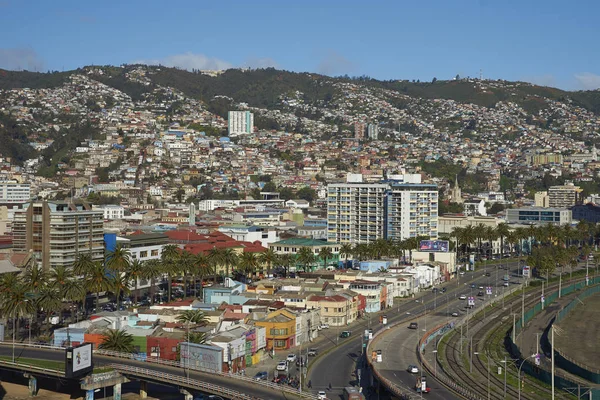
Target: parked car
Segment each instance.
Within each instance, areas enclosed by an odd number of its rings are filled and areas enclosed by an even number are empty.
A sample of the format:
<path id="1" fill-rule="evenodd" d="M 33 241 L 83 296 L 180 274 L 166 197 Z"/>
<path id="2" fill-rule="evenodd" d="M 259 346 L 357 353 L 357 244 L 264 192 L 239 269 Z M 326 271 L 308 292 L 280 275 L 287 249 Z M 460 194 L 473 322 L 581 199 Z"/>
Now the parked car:
<path id="1" fill-rule="evenodd" d="M 459 275 L 465 275 L 465 271 L 461 270 L 459 273 Z"/>
<path id="2" fill-rule="evenodd" d="M 268 380 L 268 372 L 266 371 L 262 371 L 255 374 L 254 379 L 258 381 L 263 380 Z"/>
<path id="3" fill-rule="evenodd" d="M 466 300 L 467 298 L 467 296 L 463 294 L 459 296 L 459 299 L 462 300 Z"/>
<path id="4" fill-rule="evenodd" d="M 308 356 L 316 356 L 318 353 L 317 349 L 312 348 L 308 350 L 307 355 Z"/>
<path id="5" fill-rule="evenodd" d="M 286 361 L 282 361 L 277 364 L 276 369 L 279 371 L 286 371 L 287 369 L 287 363 Z"/>
<path id="6" fill-rule="evenodd" d="M 297 358 L 296 354 L 290 353 L 292 354 L 288 354 L 286 361 L 291 363 L 295 362 Z"/>
<path id="7" fill-rule="evenodd" d="M 411 373 L 415 374 L 419 373 L 419 370 L 417 366 L 413 365 L 409 365 L 407 369 L 408 372 Z"/>
<path id="8" fill-rule="evenodd" d="M 329 329 L 329 325 L 324 323 L 320 325 L 320 328 L 323 329 Z"/>
<path id="9" fill-rule="evenodd" d="M 423 391 L 422 392 L 421 387 L 417 387 L 419 388 L 416 388 L 416 392 L 419 393 L 423 392 L 424 393 L 430 393 L 431 389 L 428 387 Z"/>
<path id="10" fill-rule="evenodd" d="M 455 311 L 451 313 L 452 317 L 457 317 L 459 316 L 459 312 Z"/>
<path id="11" fill-rule="evenodd" d="M 317 395 L 317 399 L 320 400 L 327 400 L 327 396 L 325 391 L 319 391 Z"/>
<path id="12" fill-rule="evenodd" d="M 418 323 L 416 322 L 411 322 L 408 327 L 410 329 L 418 329 Z"/>
<path id="13" fill-rule="evenodd" d="M 351 331 L 343 331 L 342 333 L 341 331 L 340 338 L 346 338 L 351 336 Z"/>
<path id="14" fill-rule="evenodd" d="M 436 287 L 435 286 L 432 290 L 433 293 L 437 292 L 440 290 Z"/>

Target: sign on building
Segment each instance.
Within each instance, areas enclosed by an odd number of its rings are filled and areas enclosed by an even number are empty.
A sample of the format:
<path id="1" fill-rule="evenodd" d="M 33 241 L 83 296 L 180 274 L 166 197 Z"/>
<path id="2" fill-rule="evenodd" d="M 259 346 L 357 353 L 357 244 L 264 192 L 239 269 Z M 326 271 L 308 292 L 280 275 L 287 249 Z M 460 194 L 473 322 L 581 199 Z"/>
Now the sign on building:
<path id="1" fill-rule="evenodd" d="M 65 354 L 65 377 L 70 378 L 85 375 L 93 370 L 92 349 L 92 343 L 85 343 L 79 346 L 67 348 Z"/>
<path id="2" fill-rule="evenodd" d="M 449 241 L 435 240 L 421 240 L 420 243 L 419 250 L 426 252 L 449 252 Z"/>

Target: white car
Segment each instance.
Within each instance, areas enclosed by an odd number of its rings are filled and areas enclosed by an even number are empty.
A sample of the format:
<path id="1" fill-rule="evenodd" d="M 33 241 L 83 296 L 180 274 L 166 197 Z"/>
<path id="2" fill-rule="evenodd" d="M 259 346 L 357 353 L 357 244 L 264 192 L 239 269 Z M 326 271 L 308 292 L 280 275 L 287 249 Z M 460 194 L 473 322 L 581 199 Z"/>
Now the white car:
<path id="1" fill-rule="evenodd" d="M 463 294 L 459 296 L 459 299 L 462 300 L 466 300 L 467 298 L 467 296 Z"/>
<path id="2" fill-rule="evenodd" d="M 276 369 L 279 371 L 286 371 L 287 369 L 287 363 L 286 361 L 282 361 L 277 364 Z"/>
<path id="3" fill-rule="evenodd" d="M 317 395 L 317 399 L 320 400 L 327 400 L 327 396 L 325 391 L 319 391 Z"/>
<path id="4" fill-rule="evenodd" d="M 329 329 L 329 325 L 327 324 L 321 324 L 320 327 L 320 329 Z"/>
<path id="5" fill-rule="evenodd" d="M 465 271 L 462 271 L 462 270 L 458 273 L 461 275 L 465 275 Z"/>
<path id="6" fill-rule="evenodd" d="M 456 311 L 451 313 L 452 317 L 458 317 L 459 315 L 460 314 Z"/>
<path id="7" fill-rule="evenodd" d="M 415 374 L 419 373 L 418 367 L 414 365 L 409 365 L 407 371 L 410 373 Z"/>
<path id="8" fill-rule="evenodd" d="M 509 282 L 507 281 L 503 283 L 504 288 L 505 287 L 509 287 Z"/>
<path id="9" fill-rule="evenodd" d="M 288 355 L 286 361 L 287 359 L 287 362 L 291 363 L 295 362 L 297 358 L 296 354 L 291 353 L 291 354 Z"/>

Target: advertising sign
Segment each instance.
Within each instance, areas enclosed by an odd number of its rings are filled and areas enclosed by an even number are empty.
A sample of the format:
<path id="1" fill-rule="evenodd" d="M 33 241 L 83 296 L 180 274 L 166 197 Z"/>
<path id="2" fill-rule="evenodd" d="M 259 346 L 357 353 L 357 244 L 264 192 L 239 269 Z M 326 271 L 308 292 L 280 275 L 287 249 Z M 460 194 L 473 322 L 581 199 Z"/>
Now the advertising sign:
<path id="1" fill-rule="evenodd" d="M 473 254 L 469 255 L 469 263 L 472 265 L 474 265 L 475 261 L 475 256 L 476 255 Z"/>
<path id="2" fill-rule="evenodd" d="M 545 301 L 545 297 L 543 294 L 541 297 L 541 303 L 543 304 Z"/>
<path id="3" fill-rule="evenodd" d="M 70 347 L 66 349 L 65 358 L 65 376 L 68 378 L 85 375 L 93 370 L 92 350 L 93 348 L 91 343 L 85 343 L 75 347 Z"/>
<path id="4" fill-rule="evenodd" d="M 522 274 L 524 278 L 530 278 L 531 276 L 531 270 L 529 266 L 523 266 Z"/>
<path id="5" fill-rule="evenodd" d="M 538 367 L 540 365 L 541 357 L 540 359 L 540 354 L 536 354 L 535 357 L 535 363 Z"/>
<path id="6" fill-rule="evenodd" d="M 469 296 L 468 299 L 468 305 L 471 306 L 475 306 L 475 297 Z"/>
<path id="7" fill-rule="evenodd" d="M 421 240 L 420 243 L 419 250 L 427 252 L 449 252 L 449 241 L 435 240 Z"/>
<path id="8" fill-rule="evenodd" d="M 492 287 L 488 287 L 490 286 L 486 287 L 486 293 L 487 295 L 491 295 L 492 293 Z"/>
<path id="9" fill-rule="evenodd" d="M 181 367 L 187 367 L 193 369 L 209 370 L 215 372 L 222 372 L 223 360 L 223 350 L 221 347 L 210 345 L 206 345 L 183 342 L 180 345 L 180 363 Z"/>

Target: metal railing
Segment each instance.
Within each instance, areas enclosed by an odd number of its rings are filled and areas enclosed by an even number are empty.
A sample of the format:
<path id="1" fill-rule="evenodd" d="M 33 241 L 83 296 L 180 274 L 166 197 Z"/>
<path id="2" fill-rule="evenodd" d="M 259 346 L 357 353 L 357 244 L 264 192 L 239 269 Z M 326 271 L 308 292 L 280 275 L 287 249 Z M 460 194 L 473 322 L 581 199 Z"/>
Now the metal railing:
<path id="1" fill-rule="evenodd" d="M 192 365 L 188 366 L 182 366 L 181 362 L 161 359 L 157 358 L 146 358 L 145 360 L 141 360 L 135 357 L 135 354 L 110 351 L 97 349 L 98 350 L 94 350 L 94 354 L 105 356 L 132 360 L 145 363 L 158 364 L 183 369 L 188 369 L 192 371 L 223 377 L 229 379 L 233 378 L 247 383 L 266 388 L 270 390 L 288 393 L 303 398 L 313 399 L 317 397 L 309 393 L 303 392 L 288 386 L 261 380 L 257 380 L 249 377 L 232 373 L 226 373 L 204 368 L 199 368 Z"/>
<path id="2" fill-rule="evenodd" d="M 0 365 L 12 366 L 21 369 L 25 369 L 32 372 L 38 371 L 43 373 L 48 374 L 59 376 L 65 376 L 64 370 L 57 370 L 49 368 L 35 366 L 35 365 L 28 364 L 9 361 L 4 360 L 0 360 Z"/>

